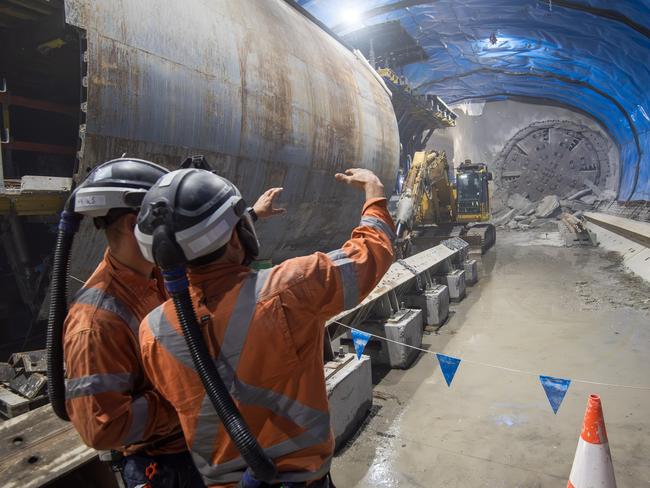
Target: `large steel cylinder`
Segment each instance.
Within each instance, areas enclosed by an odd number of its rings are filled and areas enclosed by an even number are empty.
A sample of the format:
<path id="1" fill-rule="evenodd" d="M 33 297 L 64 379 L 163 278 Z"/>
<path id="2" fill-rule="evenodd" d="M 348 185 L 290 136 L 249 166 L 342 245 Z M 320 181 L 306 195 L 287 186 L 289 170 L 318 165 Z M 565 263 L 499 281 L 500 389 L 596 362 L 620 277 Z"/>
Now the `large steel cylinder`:
<path id="1" fill-rule="evenodd" d="M 158 162 L 174 169 L 188 154 L 204 154 L 220 173 L 234 182 L 251 204 L 267 187 L 284 186 L 283 202 L 288 209 L 287 215 L 259 225 L 264 256 L 276 260 L 316 250 L 332 250 L 341 244 L 358 221 L 363 195 L 334 181 L 333 174 L 350 166 L 373 169 L 390 189 L 393 185 L 399 156 L 399 139 L 390 97 L 369 66 L 291 5 L 281 0 L 185 0 L 181 2 L 150 0 L 119 0 L 101 3 L 90 0 L 66 0 L 66 21 L 87 34 L 85 122 L 77 179 L 81 179 L 97 164 L 125 153 Z M 75 252 L 76 274 L 84 278 L 90 273 L 103 246 L 94 229 L 83 237 Z"/>

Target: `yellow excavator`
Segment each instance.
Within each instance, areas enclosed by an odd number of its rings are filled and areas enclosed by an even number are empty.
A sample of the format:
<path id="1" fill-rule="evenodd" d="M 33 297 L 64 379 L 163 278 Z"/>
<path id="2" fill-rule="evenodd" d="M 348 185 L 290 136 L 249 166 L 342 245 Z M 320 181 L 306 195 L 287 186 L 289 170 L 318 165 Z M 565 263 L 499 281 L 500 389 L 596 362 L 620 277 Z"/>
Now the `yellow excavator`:
<path id="1" fill-rule="evenodd" d="M 480 248 L 482 254 L 495 243 L 496 235 L 494 225 L 487 223 L 491 219 L 488 183 L 493 178 L 485 163 L 475 164 L 466 159 L 456 170 L 455 185 L 450 182 L 450 168 L 444 151 L 424 151 L 415 153 L 406 177 L 397 203 L 396 218 L 398 241 L 398 250 L 403 257 L 410 254 L 413 242 L 424 240 L 433 244 L 454 236 L 460 237 L 469 243 L 472 248 Z"/>

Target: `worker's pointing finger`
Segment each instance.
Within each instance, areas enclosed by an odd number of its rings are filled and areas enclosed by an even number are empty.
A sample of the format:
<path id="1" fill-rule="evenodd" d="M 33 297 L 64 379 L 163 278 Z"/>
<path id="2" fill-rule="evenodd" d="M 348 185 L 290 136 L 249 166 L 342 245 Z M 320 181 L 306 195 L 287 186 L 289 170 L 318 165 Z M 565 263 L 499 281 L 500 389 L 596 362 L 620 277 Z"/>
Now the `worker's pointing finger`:
<path id="1" fill-rule="evenodd" d="M 335 175 L 335 179 L 338 181 L 345 183 L 349 183 L 349 182 L 351 178 L 350 177 L 345 175 L 345 174 L 340 173 L 336 173 Z"/>

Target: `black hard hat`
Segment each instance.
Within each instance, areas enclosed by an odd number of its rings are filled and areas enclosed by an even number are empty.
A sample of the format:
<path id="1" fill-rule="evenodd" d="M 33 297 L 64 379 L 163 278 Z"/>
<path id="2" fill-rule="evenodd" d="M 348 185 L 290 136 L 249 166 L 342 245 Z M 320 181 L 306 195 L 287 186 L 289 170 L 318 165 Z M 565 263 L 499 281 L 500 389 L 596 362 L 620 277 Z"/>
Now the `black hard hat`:
<path id="1" fill-rule="evenodd" d="M 127 158 L 120 158 L 109 161 L 98 166 L 93 170 L 75 192 L 74 212 L 92 217 L 105 217 L 112 209 L 132 209 L 137 210 L 140 206 L 145 194 L 159 178 L 170 172 L 165 168 L 146 160 Z"/>
<path id="2" fill-rule="evenodd" d="M 246 250 L 248 261 L 258 256 L 259 245 L 252 221 L 246 209 L 246 204 L 239 191 L 230 181 L 207 170 L 192 168 L 177 170 L 169 173 L 159 180 L 145 196 L 138 218 L 135 234 L 143 256 L 151 262 L 156 262 L 156 229 L 166 226 L 166 231 L 183 255 L 184 261 L 192 261 L 211 254 L 225 246 L 230 240 L 233 230 L 237 229 L 240 239 Z"/>

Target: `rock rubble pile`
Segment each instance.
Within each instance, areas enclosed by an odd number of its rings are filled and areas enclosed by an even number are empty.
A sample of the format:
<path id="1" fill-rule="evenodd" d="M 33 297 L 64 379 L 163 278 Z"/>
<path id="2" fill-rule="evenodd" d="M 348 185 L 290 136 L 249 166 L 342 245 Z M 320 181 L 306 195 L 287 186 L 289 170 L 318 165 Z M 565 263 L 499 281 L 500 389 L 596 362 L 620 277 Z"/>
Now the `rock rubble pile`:
<path id="1" fill-rule="evenodd" d="M 587 188 L 567 195 L 562 198 L 557 195 L 545 195 L 541 200 L 533 202 L 525 195 L 514 193 L 508 197 L 505 207 L 493 215 L 492 223 L 497 227 L 513 230 L 528 230 L 532 229 L 547 230 L 556 230 L 562 214 L 567 213 L 577 218 L 581 217 L 583 212 L 592 210 L 600 201 L 605 200 L 603 196 L 594 194 L 592 189 Z"/>

